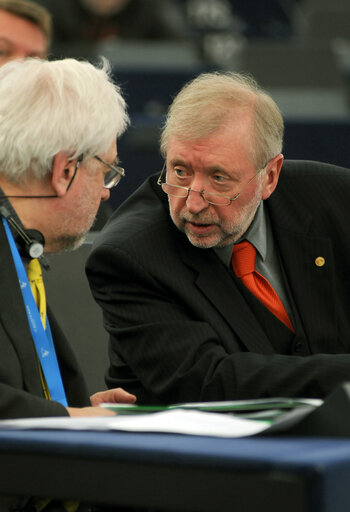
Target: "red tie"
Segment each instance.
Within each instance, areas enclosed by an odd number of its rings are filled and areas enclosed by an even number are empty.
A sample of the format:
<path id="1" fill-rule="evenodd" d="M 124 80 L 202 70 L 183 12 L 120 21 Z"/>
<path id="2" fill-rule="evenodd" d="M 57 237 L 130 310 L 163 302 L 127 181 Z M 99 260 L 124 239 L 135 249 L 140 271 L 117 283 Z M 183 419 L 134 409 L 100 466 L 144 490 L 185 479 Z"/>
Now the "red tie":
<path id="1" fill-rule="evenodd" d="M 234 245 L 232 260 L 232 265 L 235 273 L 242 282 L 268 309 L 291 330 L 294 332 L 293 326 L 283 305 L 280 299 L 269 282 L 261 275 L 255 269 L 256 250 L 254 246 L 247 241 L 242 242 Z"/>

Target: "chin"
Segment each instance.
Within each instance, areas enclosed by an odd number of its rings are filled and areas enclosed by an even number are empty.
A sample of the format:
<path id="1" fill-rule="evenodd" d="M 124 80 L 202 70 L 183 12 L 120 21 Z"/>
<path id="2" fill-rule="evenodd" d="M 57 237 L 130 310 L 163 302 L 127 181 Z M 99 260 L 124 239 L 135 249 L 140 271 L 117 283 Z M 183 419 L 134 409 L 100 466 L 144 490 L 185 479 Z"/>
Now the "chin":
<path id="1" fill-rule="evenodd" d="M 185 233 L 190 243 L 194 246 L 198 248 L 207 249 L 215 247 L 220 243 L 220 241 L 211 239 L 208 237 L 201 237 L 195 236 L 187 232 Z"/>
<path id="2" fill-rule="evenodd" d="M 46 252 L 56 253 L 70 251 L 72 251 L 80 247 L 83 243 L 86 237 L 87 232 L 82 234 L 76 235 L 63 235 L 56 238 L 50 243 L 50 249 Z"/>

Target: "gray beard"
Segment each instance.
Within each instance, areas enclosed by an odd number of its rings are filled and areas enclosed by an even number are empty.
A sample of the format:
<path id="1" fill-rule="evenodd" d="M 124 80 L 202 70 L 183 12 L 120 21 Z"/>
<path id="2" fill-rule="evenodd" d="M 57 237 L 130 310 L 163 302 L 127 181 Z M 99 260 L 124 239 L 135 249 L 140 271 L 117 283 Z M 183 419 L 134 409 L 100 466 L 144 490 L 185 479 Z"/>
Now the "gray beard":
<path id="1" fill-rule="evenodd" d="M 50 252 L 54 253 L 65 252 L 73 251 L 78 248 L 82 245 L 86 237 L 86 233 L 77 236 L 69 235 L 63 235 L 52 240 L 51 244 L 51 248 Z"/>

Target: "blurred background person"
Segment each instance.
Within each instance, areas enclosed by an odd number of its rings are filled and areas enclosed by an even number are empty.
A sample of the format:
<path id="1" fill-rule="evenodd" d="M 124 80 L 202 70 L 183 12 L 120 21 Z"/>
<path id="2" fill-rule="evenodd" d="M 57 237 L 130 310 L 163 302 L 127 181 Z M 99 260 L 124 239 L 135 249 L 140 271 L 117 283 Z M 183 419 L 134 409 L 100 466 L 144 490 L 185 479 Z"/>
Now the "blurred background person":
<path id="1" fill-rule="evenodd" d="M 150 40 L 165 39 L 177 39 L 186 36 L 185 18 L 182 14 L 181 6 L 174 0 L 38 0 L 38 2 L 49 10 L 53 19 L 53 35 L 52 52 L 53 56 L 61 57 L 63 52 L 68 56 L 70 51 L 69 43 L 80 43 L 81 47 L 103 41 L 117 39 L 146 39 Z"/>
<path id="2" fill-rule="evenodd" d="M 51 17 L 49 12 L 42 6 L 28 0 L 0 0 L 0 66 L 9 61 L 29 57 L 35 57 L 44 58 L 48 51 L 50 43 L 52 30 Z"/>
<path id="3" fill-rule="evenodd" d="M 52 18 L 50 13 L 45 6 L 30 0 L 0 0 L 0 66 L 9 61 L 31 57 L 46 58 L 51 46 L 52 32 Z M 107 202 L 102 204 L 98 212 L 94 225 L 94 229 L 98 229 L 102 227 L 112 212 L 112 206 Z"/>

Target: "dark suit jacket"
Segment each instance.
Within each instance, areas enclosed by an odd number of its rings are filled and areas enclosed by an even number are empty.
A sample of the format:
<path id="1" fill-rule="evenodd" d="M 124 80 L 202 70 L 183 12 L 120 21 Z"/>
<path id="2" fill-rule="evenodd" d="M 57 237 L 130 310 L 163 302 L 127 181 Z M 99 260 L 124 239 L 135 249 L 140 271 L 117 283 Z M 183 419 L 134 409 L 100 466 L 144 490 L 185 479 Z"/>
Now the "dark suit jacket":
<path id="1" fill-rule="evenodd" d="M 350 232 L 349 228 L 350 202 L 350 172 L 346 169 L 316 162 L 285 161 L 276 192 L 265 202 L 279 253 L 293 312 L 295 336 L 282 324 L 241 285 L 230 270 L 224 266 L 213 249 L 198 249 L 189 243 L 186 236 L 179 232 L 170 219 L 165 195 L 152 177 L 117 210 L 96 241 L 87 265 L 87 273 L 94 297 L 103 309 L 105 326 L 110 334 L 110 352 L 111 364 L 107 377 L 108 386 L 122 386 L 137 395 L 140 403 L 160 403 L 202 400 L 216 400 L 282 396 L 324 397 L 339 383 L 350 379 Z"/>
<path id="2" fill-rule="evenodd" d="M 7 239 L 1 221 L 0 228 L 0 373 L 0 418 L 59 416 L 66 415 L 66 409 L 57 402 L 45 400 L 43 394 L 36 351 L 31 335 L 16 272 Z M 72 351 L 67 342 L 63 333 L 57 324 L 50 310 L 48 315 L 67 398 L 69 406 L 83 406 L 89 404 L 88 395 L 83 377 L 78 367 Z"/>

